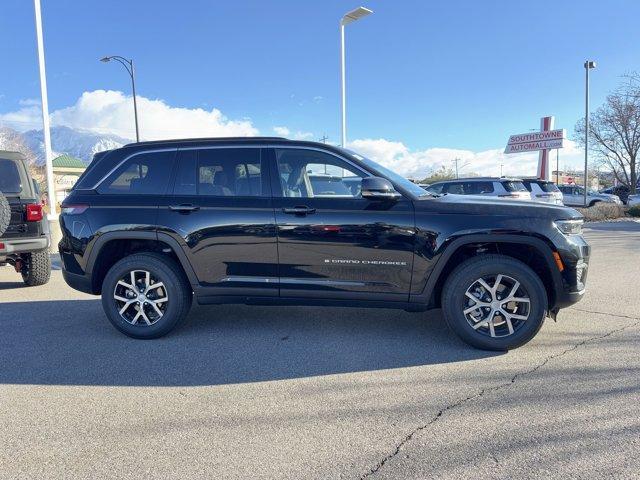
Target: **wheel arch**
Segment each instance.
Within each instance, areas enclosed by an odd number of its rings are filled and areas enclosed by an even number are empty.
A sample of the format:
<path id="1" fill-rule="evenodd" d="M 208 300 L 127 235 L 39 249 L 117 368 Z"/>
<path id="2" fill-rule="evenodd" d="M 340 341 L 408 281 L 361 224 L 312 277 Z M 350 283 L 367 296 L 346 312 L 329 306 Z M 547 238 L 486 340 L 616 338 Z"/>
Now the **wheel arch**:
<path id="1" fill-rule="evenodd" d="M 101 290 L 103 281 L 108 271 L 116 262 L 125 257 L 136 253 L 149 252 L 162 253 L 172 258 L 180 267 L 191 285 L 194 286 L 198 283 L 194 270 L 179 243 L 169 235 L 152 232 L 108 232 L 101 235 L 96 239 L 89 255 L 86 272 L 91 282 L 91 289 L 94 294 L 98 294 Z"/>
<path id="2" fill-rule="evenodd" d="M 549 309 L 553 308 L 557 302 L 562 284 L 562 279 L 553 255 L 554 250 L 547 242 L 539 238 L 523 235 L 470 235 L 453 240 L 445 249 L 426 282 L 422 294 L 412 298 L 412 302 L 426 303 L 430 308 L 440 307 L 441 303 L 442 289 L 450 273 L 459 265 L 467 259 L 476 256 L 486 254 L 502 254 L 521 261 L 531 268 L 541 279 L 547 293 Z"/>

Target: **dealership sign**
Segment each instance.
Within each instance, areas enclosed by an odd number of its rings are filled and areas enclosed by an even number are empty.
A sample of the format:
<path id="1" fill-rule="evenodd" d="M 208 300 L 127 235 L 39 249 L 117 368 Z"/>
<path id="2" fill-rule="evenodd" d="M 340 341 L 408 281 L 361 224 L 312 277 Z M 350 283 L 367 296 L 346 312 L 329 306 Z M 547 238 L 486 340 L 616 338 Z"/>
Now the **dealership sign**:
<path id="1" fill-rule="evenodd" d="M 521 134 L 511 135 L 506 146 L 504 153 L 509 154 L 535 151 L 539 151 L 539 158 L 537 172 L 537 178 L 550 180 L 549 155 L 550 150 L 563 148 L 566 135 L 565 129 L 554 129 L 554 116 L 548 116 L 541 119 L 539 132 L 532 132 Z"/>
<path id="2" fill-rule="evenodd" d="M 509 138 L 505 153 L 519 153 L 523 152 L 544 150 L 562 148 L 566 133 L 565 129 L 558 129 L 553 130 L 512 135 Z"/>

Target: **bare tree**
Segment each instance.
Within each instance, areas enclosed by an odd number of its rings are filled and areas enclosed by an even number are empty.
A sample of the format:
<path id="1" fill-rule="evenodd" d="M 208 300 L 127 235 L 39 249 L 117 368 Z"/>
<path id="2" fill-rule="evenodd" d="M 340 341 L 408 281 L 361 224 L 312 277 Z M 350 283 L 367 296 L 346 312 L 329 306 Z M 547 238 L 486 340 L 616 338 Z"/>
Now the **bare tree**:
<path id="1" fill-rule="evenodd" d="M 601 106 L 590 116 L 589 145 L 590 151 L 594 153 L 596 161 L 609 167 L 618 181 L 628 187 L 635 194 L 638 180 L 637 162 L 640 144 L 640 76 L 633 74 L 625 77 L 628 81 L 607 97 L 605 103 Z M 577 143 L 584 147 L 584 136 L 585 130 L 584 119 L 576 123 L 575 132 Z"/>

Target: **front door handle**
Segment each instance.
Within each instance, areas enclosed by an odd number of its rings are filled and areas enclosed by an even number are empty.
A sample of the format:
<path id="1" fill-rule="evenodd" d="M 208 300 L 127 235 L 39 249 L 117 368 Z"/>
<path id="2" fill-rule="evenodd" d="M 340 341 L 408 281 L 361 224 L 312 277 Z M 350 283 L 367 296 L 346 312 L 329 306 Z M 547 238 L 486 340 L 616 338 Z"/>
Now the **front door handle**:
<path id="1" fill-rule="evenodd" d="M 199 210 L 200 208 L 201 207 L 195 205 L 189 204 L 182 204 L 178 205 L 173 205 L 169 206 L 170 211 L 175 211 L 183 213 L 187 213 Z"/>
<path id="2" fill-rule="evenodd" d="M 302 216 L 315 213 L 317 209 L 313 208 L 310 208 L 306 206 L 296 206 L 291 208 L 287 207 L 286 207 L 282 209 L 283 213 L 287 214 L 291 214 L 295 215 Z"/>

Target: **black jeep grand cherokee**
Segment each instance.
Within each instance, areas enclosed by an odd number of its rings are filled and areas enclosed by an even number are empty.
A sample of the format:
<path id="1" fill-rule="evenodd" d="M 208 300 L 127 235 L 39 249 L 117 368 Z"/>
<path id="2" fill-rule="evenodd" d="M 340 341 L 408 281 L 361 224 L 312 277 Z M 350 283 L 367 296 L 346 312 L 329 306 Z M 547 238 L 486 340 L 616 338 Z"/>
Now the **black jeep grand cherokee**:
<path id="1" fill-rule="evenodd" d="M 64 203 L 61 218 L 63 238 L 59 245 L 66 282 L 78 290 L 101 295 L 104 309 L 113 326 L 131 337 L 149 339 L 167 334 L 187 315 L 194 295 L 199 304 L 243 303 L 248 304 L 366 306 L 420 311 L 442 307 L 447 323 L 463 340 L 479 348 L 503 350 L 523 345 L 537 333 L 546 317 L 581 299 L 584 289 L 590 249 L 581 235 L 582 218 L 574 209 L 518 201 L 478 199 L 453 195 L 435 196 L 376 163 L 353 152 L 328 145 L 275 138 L 241 138 L 142 142 L 98 154 Z"/>

